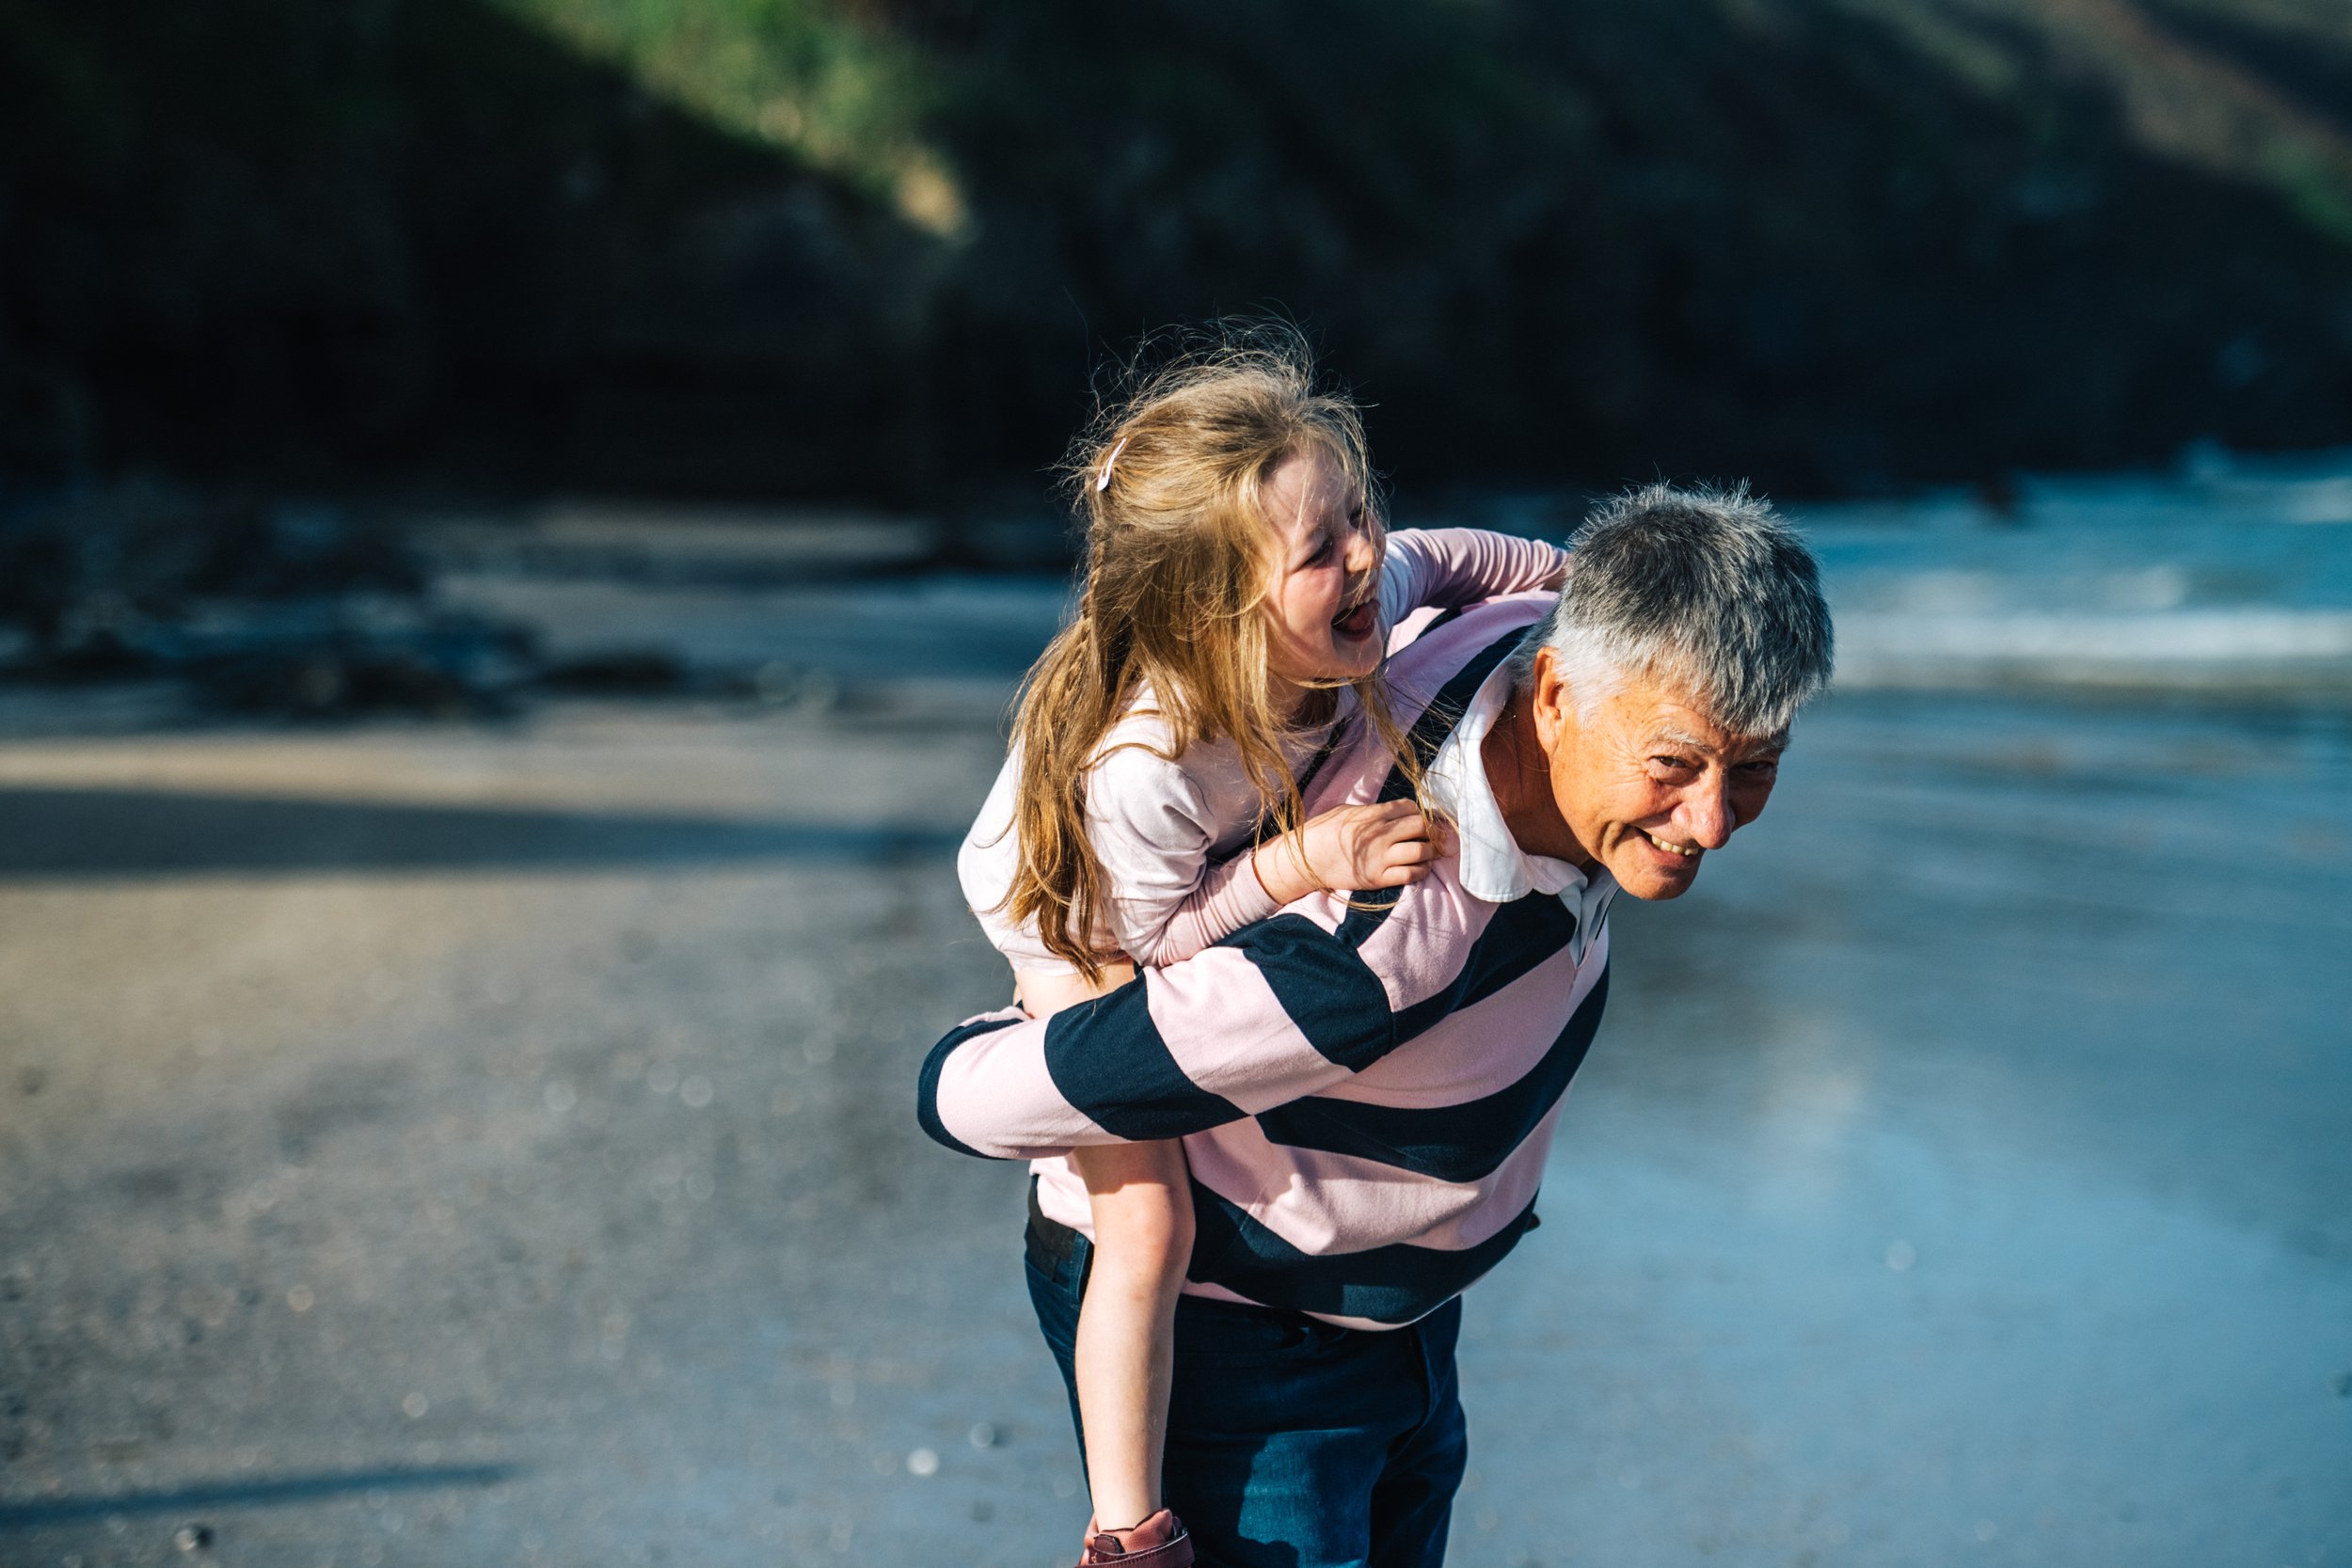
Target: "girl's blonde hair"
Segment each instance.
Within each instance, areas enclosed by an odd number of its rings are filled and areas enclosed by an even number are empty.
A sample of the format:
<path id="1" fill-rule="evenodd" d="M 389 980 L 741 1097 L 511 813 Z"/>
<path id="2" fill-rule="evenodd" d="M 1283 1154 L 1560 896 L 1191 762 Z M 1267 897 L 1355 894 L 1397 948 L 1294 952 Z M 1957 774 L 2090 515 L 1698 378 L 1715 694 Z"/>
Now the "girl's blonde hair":
<path id="1" fill-rule="evenodd" d="M 1203 332 L 1150 340 L 1123 371 L 1123 396 L 1104 400 L 1062 463 L 1063 483 L 1084 531 L 1083 588 L 1075 614 L 1027 673 L 1014 731 L 1023 753 L 1012 828 L 1020 861 L 1005 907 L 1016 921 L 1034 924 L 1047 948 L 1098 983 L 1105 955 L 1096 948 L 1106 890 L 1087 833 L 1087 778 L 1104 740 L 1147 683 L 1167 733 L 1169 761 L 1200 740 L 1231 741 L 1276 833 L 1291 832 L 1303 820 L 1303 802 L 1281 743 L 1330 718 L 1336 689 L 1317 690 L 1305 712 L 1285 716 L 1269 681 L 1266 596 L 1279 562 L 1260 497 L 1273 471 L 1295 453 L 1320 452 L 1362 497 L 1367 529 L 1381 541 L 1380 498 L 1358 408 L 1343 392 L 1320 385 L 1304 335 L 1282 324 L 1226 323 Z M 1411 768 L 1412 755 L 1389 711 L 1377 673 L 1353 681 L 1363 715 L 1391 752 Z"/>

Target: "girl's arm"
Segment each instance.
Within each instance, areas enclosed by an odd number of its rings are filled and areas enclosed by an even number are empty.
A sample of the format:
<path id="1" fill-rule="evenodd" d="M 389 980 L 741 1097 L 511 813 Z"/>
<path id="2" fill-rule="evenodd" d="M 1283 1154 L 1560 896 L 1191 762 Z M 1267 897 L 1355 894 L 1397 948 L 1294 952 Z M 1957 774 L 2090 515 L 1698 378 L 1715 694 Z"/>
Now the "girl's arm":
<path id="1" fill-rule="evenodd" d="M 1249 925 L 1273 915 L 1286 901 L 1270 891 L 1256 867 L 1253 854 L 1245 851 L 1206 868 L 1194 891 L 1184 898 L 1156 933 L 1136 933 L 1144 952 L 1135 955 L 1140 963 L 1156 966 L 1184 960 Z"/>
<path id="2" fill-rule="evenodd" d="M 1412 800 L 1342 806 L 1317 815 L 1294 832 L 1272 839 L 1209 869 L 1196 892 L 1182 904 L 1140 961 L 1156 966 L 1184 960 L 1315 891 L 1360 891 L 1403 885 L 1427 875 L 1429 865 L 1449 849 L 1448 830 L 1426 819 Z"/>
<path id="3" fill-rule="evenodd" d="M 1419 879 L 1446 849 L 1445 829 L 1429 824 L 1412 801 L 1341 806 L 1316 816 L 1294 832 L 1265 842 L 1200 872 L 1199 885 L 1180 900 L 1157 929 L 1133 929 L 1134 899 L 1124 907 L 1127 949 L 1138 964 L 1155 967 L 1184 960 L 1315 891 L 1355 891 L 1398 886 Z M 1050 994 L 1078 999 L 1103 992 L 1070 987 L 1066 980 Z M 1173 861 L 1172 871 L 1180 876 L 1186 862 Z M 1025 999 L 1031 976 L 1023 974 Z"/>
<path id="4" fill-rule="evenodd" d="M 1414 609 L 1424 606 L 1454 608 L 1501 594 L 1558 587 L 1572 565 L 1571 553 L 1557 546 L 1482 529 L 1398 530 L 1388 536 L 1382 567 L 1381 604 L 1383 624 L 1393 626 Z"/>
<path id="5" fill-rule="evenodd" d="M 1107 891 L 1105 915 L 1123 950 L 1141 967 L 1180 961 L 1279 909 L 1243 854 L 1212 863 L 1210 851 L 1229 832 L 1201 781 L 1187 767 L 1137 746 L 1106 754 L 1088 781 L 1089 832 Z M 1195 746 L 1194 767 L 1215 766 L 1204 746 Z"/>

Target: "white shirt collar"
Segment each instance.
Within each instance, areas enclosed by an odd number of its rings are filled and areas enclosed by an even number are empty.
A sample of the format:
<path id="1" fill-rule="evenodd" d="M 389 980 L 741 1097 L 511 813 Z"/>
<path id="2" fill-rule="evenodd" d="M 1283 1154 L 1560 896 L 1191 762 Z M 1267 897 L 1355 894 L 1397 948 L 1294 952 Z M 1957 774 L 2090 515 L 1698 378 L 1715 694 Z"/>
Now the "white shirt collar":
<path id="1" fill-rule="evenodd" d="M 1432 801 L 1452 815 L 1459 842 L 1459 879 L 1465 891 L 1485 901 L 1505 904 L 1535 892 L 1557 895 L 1578 921 L 1570 944 L 1573 960 L 1581 965 L 1589 941 L 1600 929 L 1618 886 L 1607 869 L 1597 866 L 1589 875 L 1570 862 L 1522 851 L 1507 829 L 1486 770 L 1481 745 L 1511 695 L 1511 672 L 1506 661 L 1488 675 L 1424 772 L 1425 788 Z"/>

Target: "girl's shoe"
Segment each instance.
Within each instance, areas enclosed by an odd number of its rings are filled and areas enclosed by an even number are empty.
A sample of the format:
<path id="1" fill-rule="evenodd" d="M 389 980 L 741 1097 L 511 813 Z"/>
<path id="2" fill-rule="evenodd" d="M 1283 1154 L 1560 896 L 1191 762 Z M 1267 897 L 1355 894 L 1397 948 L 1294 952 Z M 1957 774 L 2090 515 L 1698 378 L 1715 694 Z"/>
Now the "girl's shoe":
<path id="1" fill-rule="evenodd" d="M 1163 1508 L 1131 1528 L 1097 1532 L 1090 1522 L 1080 1568 L 1114 1564 L 1120 1568 L 1191 1568 L 1195 1559 L 1188 1532 L 1172 1513 Z"/>

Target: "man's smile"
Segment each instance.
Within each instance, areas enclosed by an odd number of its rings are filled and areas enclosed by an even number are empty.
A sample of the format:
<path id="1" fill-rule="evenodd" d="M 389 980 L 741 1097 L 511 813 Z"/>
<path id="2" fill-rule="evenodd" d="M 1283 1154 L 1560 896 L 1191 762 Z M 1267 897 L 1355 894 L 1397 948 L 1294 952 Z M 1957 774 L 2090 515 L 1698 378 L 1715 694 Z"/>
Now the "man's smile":
<path id="1" fill-rule="evenodd" d="M 1660 849 L 1687 861 L 1695 860 L 1704 852 L 1702 847 L 1696 845 L 1685 846 L 1674 844 L 1644 829 L 1642 833 L 1653 845 Z"/>

